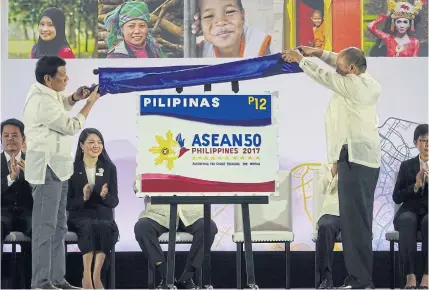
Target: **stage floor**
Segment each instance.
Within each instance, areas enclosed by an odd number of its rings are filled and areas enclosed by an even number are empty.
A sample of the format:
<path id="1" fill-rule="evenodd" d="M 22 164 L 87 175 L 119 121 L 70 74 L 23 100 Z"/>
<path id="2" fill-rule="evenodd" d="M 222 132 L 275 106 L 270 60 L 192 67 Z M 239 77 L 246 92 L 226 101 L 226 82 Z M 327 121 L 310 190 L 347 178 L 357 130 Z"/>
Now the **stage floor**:
<path id="1" fill-rule="evenodd" d="M 116 289 L 147 289 L 147 261 L 142 252 L 117 252 L 116 259 L 115 275 L 116 279 Z M 255 252 L 255 270 L 257 285 L 262 289 L 284 289 L 285 281 L 285 265 L 284 252 Z M 215 289 L 236 289 L 235 252 L 212 252 L 212 284 Z M 314 252 L 291 252 L 291 269 L 290 274 L 291 288 L 314 289 Z M 373 280 L 377 289 L 389 289 L 390 270 L 389 252 L 374 252 Z M 80 286 L 82 277 L 82 259 L 80 253 L 68 253 L 67 260 L 67 274 L 66 278 L 71 284 Z M 334 286 L 338 287 L 342 284 L 346 275 L 342 253 L 335 251 L 333 270 Z M 10 275 L 11 253 L 4 253 L 2 264 L 2 286 L 9 288 L 4 278 Z M 176 256 L 176 278 L 182 274 L 187 252 L 178 252 Z M 25 266 L 27 284 L 28 283 L 31 267 Z M 421 259 L 417 259 L 418 263 L 417 268 L 421 272 Z M 400 288 L 398 283 L 395 288 Z M 18 262 L 21 262 L 18 254 Z"/>

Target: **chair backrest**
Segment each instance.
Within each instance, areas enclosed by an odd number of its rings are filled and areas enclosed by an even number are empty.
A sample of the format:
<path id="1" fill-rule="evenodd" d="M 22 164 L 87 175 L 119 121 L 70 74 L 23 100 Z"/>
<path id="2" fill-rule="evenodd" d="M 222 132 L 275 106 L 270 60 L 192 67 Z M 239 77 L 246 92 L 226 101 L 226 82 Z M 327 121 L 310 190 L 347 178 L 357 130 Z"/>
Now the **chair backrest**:
<path id="1" fill-rule="evenodd" d="M 278 171 L 278 196 L 271 195 L 269 199 L 269 204 L 255 205 L 249 205 L 250 213 L 250 222 L 252 231 L 292 231 L 293 224 L 292 217 L 291 194 L 291 176 L 289 171 Z M 241 205 L 235 205 L 234 212 L 234 218 L 235 232 L 243 232 L 242 214 Z"/>
<path id="2" fill-rule="evenodd" d="M 316 228 L 319 216 L 322 209 L 325 197 L 322 179 L 325 175 L 327 170 L 329 170 L 329 168 L 325 166 L 320 166 L 316 171 L 315 169 L 313 173 L 312 190 L 313 194 L 312 196 L 313 218 L 312 217 L 313 232 L 316 232 Z"/>
<path id="3" fill-rule="evenodd" d="M 399 204 L 394 203 L 393 198 L 392 196 L 391 199 L 391 200 L 394 205 L 394 215 L 396 215 L 396 213 L 402 205 L 402 204 L 403 203 Z M 398 172 L 394 172 L 394 186 L 395 186 L 397 178 Z M 393 191 L 392 194 L 393 196 Z"/>

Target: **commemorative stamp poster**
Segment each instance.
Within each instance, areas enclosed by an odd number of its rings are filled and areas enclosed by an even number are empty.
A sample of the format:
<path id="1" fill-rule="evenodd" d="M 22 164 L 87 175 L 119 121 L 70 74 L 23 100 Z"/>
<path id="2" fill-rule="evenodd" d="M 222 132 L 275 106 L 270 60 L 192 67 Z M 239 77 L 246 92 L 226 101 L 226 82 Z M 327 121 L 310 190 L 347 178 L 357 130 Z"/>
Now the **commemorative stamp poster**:
<path id="1" fill-rule="evenodd" d="M 139 115 L 137 119 L 138 140 L 137 171 L 141 183 L 140 193 L 145 194 L 174 193 L 178 194 L 193 193 L 211 193 L 224 194 L 243 193 L 256 194 L 260 193 L 269 194 L 276 192 L 276 179 L 278 167 L 277 127 L 273 121 L 273 103 L 272 96 L 268 94 L 252 95 L 216 95 L 141 95 L 139 103 Z"/>

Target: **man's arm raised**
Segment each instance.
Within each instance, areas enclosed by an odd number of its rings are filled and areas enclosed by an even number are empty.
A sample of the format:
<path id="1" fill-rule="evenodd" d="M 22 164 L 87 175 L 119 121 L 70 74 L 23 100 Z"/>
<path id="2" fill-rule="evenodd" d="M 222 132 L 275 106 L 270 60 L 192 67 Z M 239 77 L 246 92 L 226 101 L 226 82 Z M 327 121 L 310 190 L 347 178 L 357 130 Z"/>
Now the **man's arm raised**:
<path id="1" fill-rule="evenodd" d="M 320 58 L 323 61 L 330 66 L 334 68 L 336 68 L 337 53 L 332 52 L 316 48 L 308 47 L 304 46 L 300 46 L 299 49 L 303 52 L 304 56 L 311 56 Z"/>
<path id="2" fill-rule="evenodd" d="M 308 58 L 303 56 L 299 50 L 294 50 L 290 49 L 283 52 L 282 56 L 283 60 L 290 63 L 293 62 L 299 63 L 300 68 L 311 78 L 320 84 L 342 96 L 346 97 L 350 95 L 349 89 L 353 87 L 353 79 L 347 76 L 343 76 L 331 70 L 327 70 L 323 68 Z M 301 50 L 304 54 L 305 54 L 305 50 Z"/>

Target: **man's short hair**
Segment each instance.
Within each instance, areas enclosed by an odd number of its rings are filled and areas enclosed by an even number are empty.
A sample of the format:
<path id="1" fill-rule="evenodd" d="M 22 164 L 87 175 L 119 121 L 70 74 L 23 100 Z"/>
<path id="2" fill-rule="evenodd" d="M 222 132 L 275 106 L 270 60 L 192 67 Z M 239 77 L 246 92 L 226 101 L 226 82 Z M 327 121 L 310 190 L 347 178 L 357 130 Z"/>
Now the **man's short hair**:
<path id="1" fill-rule="evenodd" d="M 419 138 L 420 137 L 424 137 L 428 135 L 428 124 L 421 124 L 417 126 L 414 132 L 414 142 L 417 142 Z"/>
<path id="2" fill-rule="evenodd" d="M 1 123 L 1 135 L 3 132 L 4 126 L 9 125 L 14 126 L 18 128 L 22 136 L 24 136 L 24 125 L 20 120 L 13 118 L 9 119 L 8 119 L 2 122 Z"/>
<path id="3" fill-rule="evenodd" d="M 344 54 L 349 64 L 352 64 L 356 66 L 362 72 L 366 70 L 367 66 L 367 61 L 363 51 L 361 49 L 354 47 L 350 47 L 343 50 Z"/>
<path id="4" fill-rule="evenodd" d="M 66 65 L 66 61 L 63 59 L 57 56 L 44 56 L 38 60 L 36 64 L 35 74 L 37 82 L 46 86 L 44 78 L 47 74 L 48 75 L 54 78 L 57 73 L 59 67 L 64 66 Z"/>

